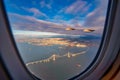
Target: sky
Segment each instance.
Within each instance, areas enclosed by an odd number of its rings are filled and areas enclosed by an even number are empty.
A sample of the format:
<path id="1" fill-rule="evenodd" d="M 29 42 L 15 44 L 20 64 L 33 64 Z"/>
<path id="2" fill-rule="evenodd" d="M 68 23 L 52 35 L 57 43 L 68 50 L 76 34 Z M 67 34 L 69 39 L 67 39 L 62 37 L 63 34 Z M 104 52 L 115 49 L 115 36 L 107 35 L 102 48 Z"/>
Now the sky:
<path id="1" fill-rule="evenodd" d="M 4 0 L 8 17 L 10 21 L 12 29 L 15 30 L 21 30 L 34 31 L 47 32 L 51 32 L 69 34 L 82 34 L 81 30 L 79 29 L 90 28 L 97 30 L 94 32 L 102 34 L 101 33 L 104 27 L 106 16 L 108 0 Z M 78 30 L 71 31 L 67 31 L 64 29 L 68 27 L 71 27 L 76 29 Z"/>

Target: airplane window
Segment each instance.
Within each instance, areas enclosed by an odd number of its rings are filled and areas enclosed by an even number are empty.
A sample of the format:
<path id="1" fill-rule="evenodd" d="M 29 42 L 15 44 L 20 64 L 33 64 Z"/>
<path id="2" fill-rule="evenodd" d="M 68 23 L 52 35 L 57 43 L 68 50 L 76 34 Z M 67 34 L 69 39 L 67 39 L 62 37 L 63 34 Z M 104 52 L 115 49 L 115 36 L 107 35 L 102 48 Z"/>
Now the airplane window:
<path id="1" fill-rule="evenodd" d="M 6 10 L 10 24 L 17 47 L 22 58 L 26 66 L 31 73 L 37 77 L 44 80 L 64 80 L 69 79 L 75 76 L 80 74 L 82 72 L 92 63 L 94 59 L 97 54 L 99 48 L 103 33 L 106 16 L 107 8 L 108 4 L 108 0 L 56 0 L 4 0 L 4 2 Z"/>

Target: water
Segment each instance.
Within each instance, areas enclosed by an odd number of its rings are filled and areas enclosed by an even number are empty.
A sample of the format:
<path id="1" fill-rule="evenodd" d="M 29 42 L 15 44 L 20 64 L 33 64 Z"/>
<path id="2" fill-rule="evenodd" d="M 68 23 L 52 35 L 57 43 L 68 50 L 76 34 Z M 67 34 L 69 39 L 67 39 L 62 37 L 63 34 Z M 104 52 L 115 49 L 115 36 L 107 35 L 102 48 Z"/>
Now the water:
<path id="1" fill-rule="evenodd" d="M 65 80 L 73 77 L 79 74 L 87 68 L 94 58 L 97 52 L 99 46 L 98 42 L 99 44 L 100 39 L 93 39 L 88 42 L 88 40 L 80 41 L 83 40 L 79 38 L 80 42 L 85 43 L 87 42 L 87 44 L 89 43 L 91 44 L 86 47 L 78 47 L 74 46 L 56 45 L 50 45 L 46 46 L 40 45 L 34 45 L 27 42 L 17 42 L 17 45 L 19 49 L 21 56 L 22 57 L 24 62 L 31 73 L 35 75 L 37 77 L 44 80 Z M 56 56 L 55 61 L 54 59 L 54 55 Z M 76 41 L 78 40 L 77 38 Z M 69 37 L 68 39 L 70 39 Z M 74 38 L 73 40 L 75 40 Z M 92 45 L 93 44 L 95 45 Z"/>

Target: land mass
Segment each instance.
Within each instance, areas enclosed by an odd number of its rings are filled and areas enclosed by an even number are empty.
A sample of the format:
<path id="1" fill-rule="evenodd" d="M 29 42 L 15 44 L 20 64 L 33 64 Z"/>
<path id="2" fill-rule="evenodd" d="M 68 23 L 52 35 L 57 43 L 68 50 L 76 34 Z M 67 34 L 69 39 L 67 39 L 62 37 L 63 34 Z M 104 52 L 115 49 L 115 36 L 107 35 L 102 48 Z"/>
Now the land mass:
<path id="1" fill-rule="evenodd" d="M 74 47 L 87 47 L 87 44 L 78 42 L 76 41 L 72 41 L 62 38 L 29 38 L 27 39 L 17 39 L 17 42 L 22 42 L 20 43 L 25 42 L 26 42 L 33 45 L 40 46 L 46 46 L 59 45 L 69 46 Z"/>

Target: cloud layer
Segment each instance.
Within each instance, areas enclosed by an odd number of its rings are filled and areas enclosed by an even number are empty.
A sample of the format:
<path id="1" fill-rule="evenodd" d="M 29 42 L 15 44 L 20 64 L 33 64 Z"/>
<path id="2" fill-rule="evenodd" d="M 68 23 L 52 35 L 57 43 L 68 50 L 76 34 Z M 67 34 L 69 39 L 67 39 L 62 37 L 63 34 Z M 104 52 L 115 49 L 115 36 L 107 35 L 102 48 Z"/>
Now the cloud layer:
<path id="1" fill-rule="evenodd" d="M 107 9 L 107 6 L 108 0 L 78 0 L 71 2 L 68 1 L 68 4 L 66 0 L 64 3 L 65 4 L 59 4 L 61 1 L 58 4 L 56 3 L 51 0 L 41 0 L 43 1 L 35 2 L 35 1 L 30 4 L 34 5 L 35 6 L 31 6 L 29 3 L 29 7 L 26 6 L 26 5 L 18 7 L 19 10 L 21 10 L 21 13 L 20 11 L 16 12 L 9 12 L 8 10 L 8 16 L 10 20 L 12 28 L 16 30 L 28 30 L 35 31 L 52 32 L 68 34 L 86 34 L 80 30 L 86 28 L 91 28 L 97 30 L 92 34 L 96 33 L 101 34 L 103 30 L 105 22 L 105 18 Z M 71 31 L 67 31 L 64 29 L 68 27 L 71 27 L 77 29 L 75 30 Z M 38 4 L 40 5 L 37 5 Z M 23 11 L 25 12 L 22 12 Z"/>
<path id="2" fill-rule="evenodd" d="M 84 25 L 86 26 L 90 26 L 91 27 L 96 26 L 96 27 L 98 26 L 101 27 L 99 26 L 103 27 L 105 22 L 106 17 L 105 19 L 107 10 L 107 5 L 108 1 L 106 0 L 100 0 L 99 2 L 99 6 L 87 15 Z"/>
<path id="3" fill-rule="evenodd" d="M 88 5 L 86 1 L 78 0 L 72 4 L 65 9 L 65 13 L 75 14 L 85 12 L 87 11 L 90 5 L 89 4 Z"/>

